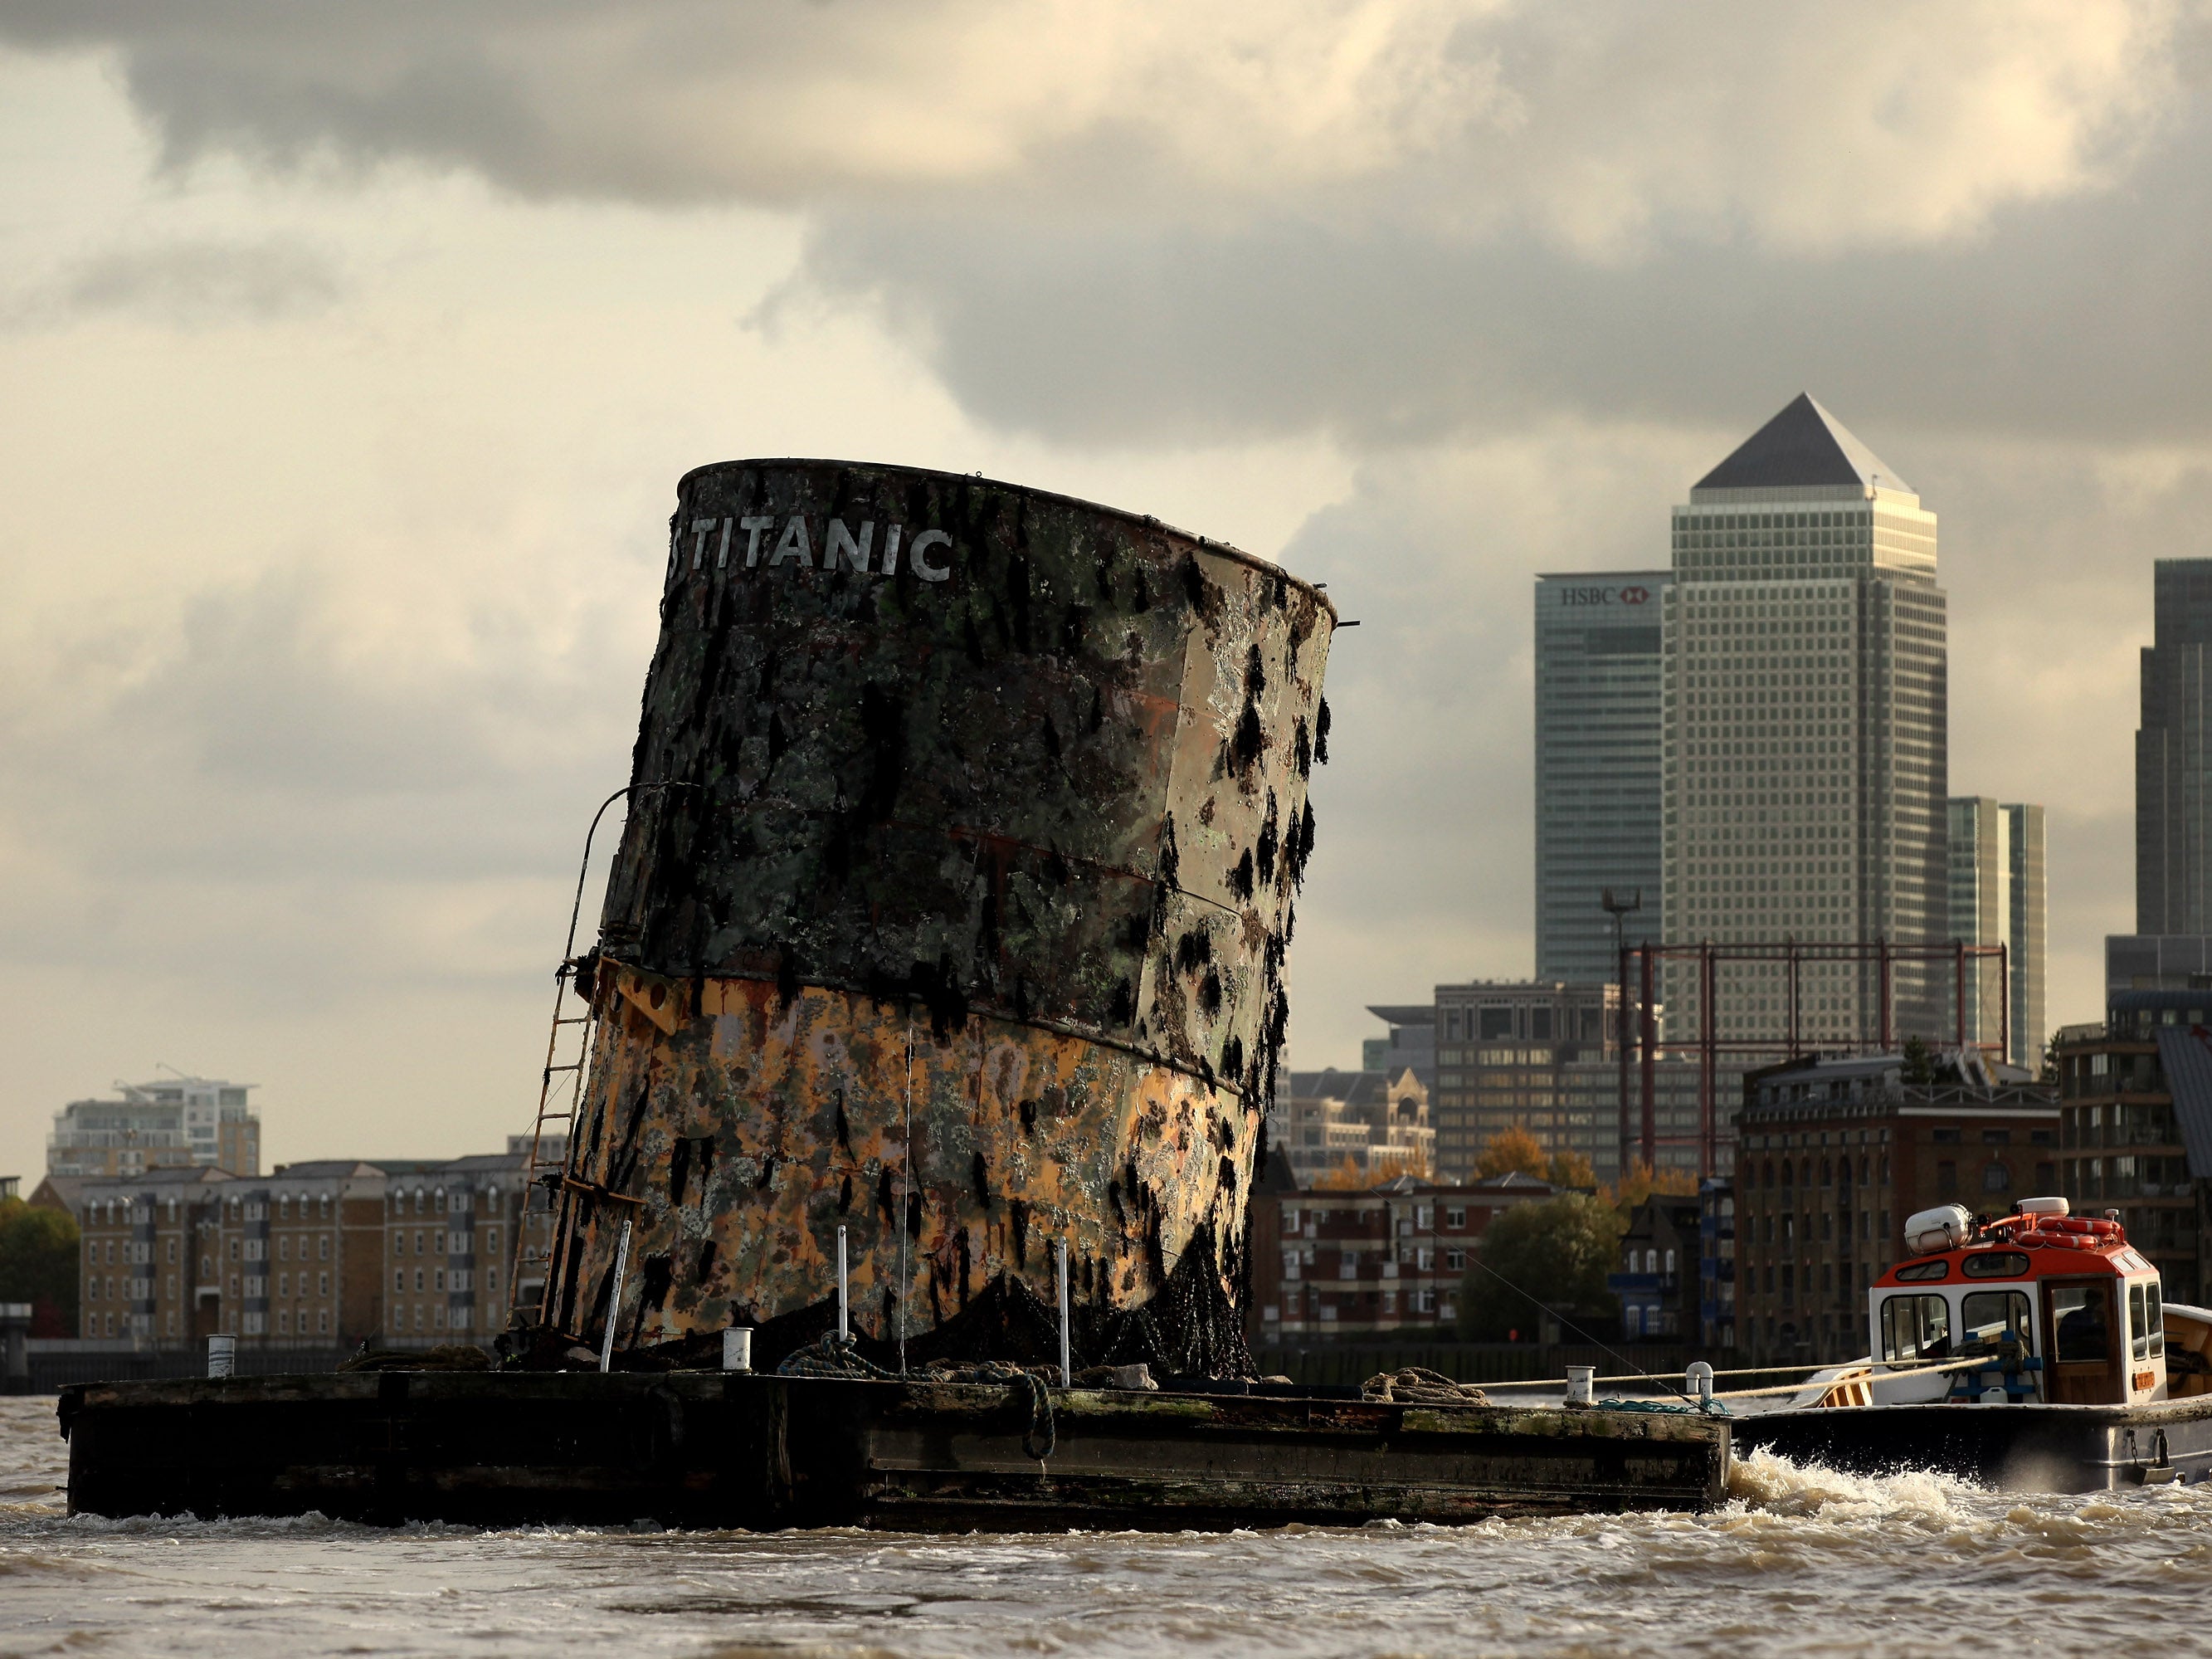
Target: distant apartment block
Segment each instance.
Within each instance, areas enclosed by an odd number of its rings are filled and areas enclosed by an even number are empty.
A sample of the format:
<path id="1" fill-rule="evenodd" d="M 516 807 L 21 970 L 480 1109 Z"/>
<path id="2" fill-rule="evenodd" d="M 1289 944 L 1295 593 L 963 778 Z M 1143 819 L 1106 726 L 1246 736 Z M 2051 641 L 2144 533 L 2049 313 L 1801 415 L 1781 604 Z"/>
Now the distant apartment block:
<path id="1" fill-rule="evenodd" d="M 57 1113 L 48 1146 L 48 1175 L 67 1177 L 123 1177 L 163 1169 L 215 1169 L 238 1176 L 258 1173 L 260 1124 L 246 1097 L 253 1085 L 195 1077 L 178 1077 L 142 1084 L 118 1085 L 119 1098 L 76 1100 Z"/>
<path id="2" fill-rule="evenodd" d="M 1481 1237 L 1497 1214 L 1512 1206 L 1553 1197 L 1551 1186 L 1516 1174 L 1477 1183 L 1451 1186 L 1401 1177 L 1367 1191 L 1256 1191 L 1252 1200 L 1252 1282 L 1249 1334 L 1255 1342 L 1450 1338 L 1458 1314 L 1458 1293 Z"/>
<path id="3" fill-rule="evenodd" d="M 2212 988 L 2123 990 L 2110 995 L 2106 1024 L 2063 1028 L 2058 1035 L 2062 1176 L 2052 1190 L 2068 1197 L 2079 1212 L 2099 1213 L 2117 1207 L 2130 1243 L 2160 1270 L 2167 1296 L 2176 1303 L 2198 1303 L 2207 1288 L 2208 1234 L 2212 1229 L 2212 1051 L 2203 1034 L 2212 1016 Z"/>
<path id="4" fill-rule="evenodd" d="M 1663 940 L 1662 803 L 1662 612 L 1671 572 L 1662 569 L 1539 575 L 1534 590 L 1534 758 L 1536 979 L 1588 984 L 1618 979 L 1614 921 L 1600 906 L 1604 890 L 1641 893 L 1641 908 L 1626 916 L 1624 939 L 1630 944 Z"/>
<path id="5" fill-rule="evenodd" d="M 1705 1203 L 1700 1196 L 1653 1194 L 1633 1209 L 1620 1244 L 1621 1270 L 1607 1276 L 1607 1285 L 1620 1299 L 1623 1336 L 1629 1340 L 1698 1339 Z"/>
<path id="6" fill-rule="evenodd" d="M 1791 1061 L 1747 1077 L 1735 1181 L 1737 1341 L 1761 1362 L 1840 1361 L 1867 1351 L 1867 1294 L 1873 1281 L 1902 1255 L 1905 1218 L 1935 1205 L 1958 1202 L 1976 1212 L 2003 1214 L 2018 1198 L 2060 1191 L 2057 1087 L 2025 1080 L 2009 1068 L 1994 1073 L 1969 1051 L 1964 1058 L 1940 1060 L 1929 1082 L 1909 1082 L 1902 1054 Z"/>
<path id="7" fill-rule="evenodd" d="M 249 1347 L 426 1346 L 446 1341 L 481 1342 L 503 1326 L 519 1274 L 524 1295 L 542 1281 L 550 1218 L 541 1195 L 525 1193 L 525 1152 L 445 1160 L 329 1160 L 287 1165 L 265 1176 L 236 1176 L 212 1168 L 170 1166 L 129 1177 L 50 1178 L 46 1186 L 76 1213 L 82 1233 L 80 1310 L 85 1338 L 133 1340 L 149 1346 L 194 1344 L 214 1334 L 231 1334 Z"/>
<path id="8" fill-rule="evenodd" d="M 1970 1041 L 2007 1043 L 2002 1058 L 2032 1072 L 2040 1067 L 2046 1019 L 2047 915 L 2044 809 L 2040 805 L 2002 803 L 1986 797 L 1960 797 L 1948 800 L 1949 938 L 1972 944 L 2004 945 L 2008 1008 L 1996 1006 L 1999 976 L 1994 963 L 1968 970 L 1965 1026 Z"/>

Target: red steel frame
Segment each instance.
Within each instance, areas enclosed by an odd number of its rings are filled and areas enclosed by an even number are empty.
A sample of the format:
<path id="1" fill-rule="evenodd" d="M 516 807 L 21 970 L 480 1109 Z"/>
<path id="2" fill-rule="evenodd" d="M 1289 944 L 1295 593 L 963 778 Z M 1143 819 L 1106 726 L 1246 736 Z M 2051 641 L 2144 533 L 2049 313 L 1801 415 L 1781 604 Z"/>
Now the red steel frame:
<path id="1" fill-rule="evenodd" d="M 1954 941 L 1901 944 L 1879 939 L 1845 943 L 1809 943 L 1791 940 L 1695 945 L 1629 945 L 1620 951 L 1622 1073 L 1619 1130 L 1624 1169 L 1632 1139 L 1647 1166 L 1656 1164 L 1656 1063 L 1662 1051 L 1694 1050 L 1699 1059 L 1700 1174 L 1710 1177 L 1717 1169 L 1716 1079 L 1720 1055 L 1796 1057 L 1803 1054 L 1799 1024 L 1800 965 L 1803 963 L 1876 964 L 1878 1029 L 1873 1035 L 1826 1045 L 1831 1053 L 1891 1052 L 1896 1044 L 1893 1013 L 1894 969 L 1898 962 L 1951 962 L 1954 968 L 1955 1047 L 1977 1048 L 2001 1060 L 2009 1051 L 2009 985 L 2007 946 Z M 1717 1004 L 1719 963 L 1779 961 L 1784 966 L 1787 988 L 1784 1030 L 1779 1037 L 1719 1036 Z M 1695 960 L 1698 978 L 1699 1031 L 1695 1038 L 1663 1042 L 1659 1036 L 1656 983 L 1660 963 Z M 1992 960 L 1997 964 L 1999 1036 L 1996 1042 L 1966 1041 L 1965 1002 L 1968 965 Z M 1631 1137 L 1629 1077 L 1632 1042 L 1640 1076 L 1640 1115 Z M 1630 1026 L 1631 957 L 1636 958 L 1636 1023 Z"/>

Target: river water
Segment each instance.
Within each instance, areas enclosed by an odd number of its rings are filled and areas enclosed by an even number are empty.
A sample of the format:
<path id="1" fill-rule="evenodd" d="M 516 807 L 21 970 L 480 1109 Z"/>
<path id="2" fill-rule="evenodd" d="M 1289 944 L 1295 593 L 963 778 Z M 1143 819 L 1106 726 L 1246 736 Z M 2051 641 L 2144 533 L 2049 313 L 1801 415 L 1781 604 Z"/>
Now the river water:
<path id="1" fill-rule="evenodd" d="M 1740 1463 L 1732 1499 L 1718 1512 L 1427 1527 L 1165 1535 L 894 1536 L 833 1531 L 776 1534 L 416 1527 L 392 1532 L 311 1518 L 285 1522 L 107 1521 L 64 1514 L 64 1453 L 48 1399 L 0 1400 L 0 1655 L 385 1655 L 969 1656 L 1820 1655 L 2198 1650 L 2212 1620 L 2212 1488 L 2161 1488 L 2117 1496 L 2020 1498 L 1922 1474 L 1862 1480 L 1757 1456 Z"/>

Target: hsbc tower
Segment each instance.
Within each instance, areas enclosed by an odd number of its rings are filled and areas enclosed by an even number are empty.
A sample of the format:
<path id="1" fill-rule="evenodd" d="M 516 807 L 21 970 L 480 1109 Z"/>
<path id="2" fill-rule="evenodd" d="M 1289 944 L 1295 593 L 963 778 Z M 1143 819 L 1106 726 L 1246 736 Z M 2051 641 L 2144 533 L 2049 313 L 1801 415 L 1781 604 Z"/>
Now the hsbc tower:
<path id="1" fill-rule="evenodd" d="M 1535 579 L 1534 755 L 1536 978 L 1583 985 L 1611 982 L 1617 972 L 1613 920 L 1599 907 L 1602 890 L 1641 891 L 1643 908 L 1625 917 L 1626 943 L 1665 939 L 1662 897 L 1662 606 L 1672 573 L 1660 570 L 1541 574 Z"/>

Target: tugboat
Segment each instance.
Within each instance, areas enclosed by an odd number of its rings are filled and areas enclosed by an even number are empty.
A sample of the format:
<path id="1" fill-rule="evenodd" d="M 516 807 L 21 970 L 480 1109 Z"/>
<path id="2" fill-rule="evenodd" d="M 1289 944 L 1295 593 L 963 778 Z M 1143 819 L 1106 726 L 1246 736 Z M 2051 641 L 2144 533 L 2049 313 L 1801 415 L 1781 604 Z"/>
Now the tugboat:
<path id="1" fill-rule="evenodd" d="M 2212 1310 L 2164 1303 L 2157 1269 L 2130 1244 L 2116 1217 L 2075 1217 L 2063 1196 L 2023 1199 L 2008 1216 L 1984 1218 L 1953 1204 L 1912 1215 L 1905 1226 L 1908 1254 L 1869 1290 L 1869 1357 L 1820 1371 L 1778 1404 L 1753 1403 L 1735 1430 L 1739 1451 L 1761 1449 L 1859 1474 L 1930 1468 L 2014 1490 L 2075 1492 L 2212 1479 Z"/>

